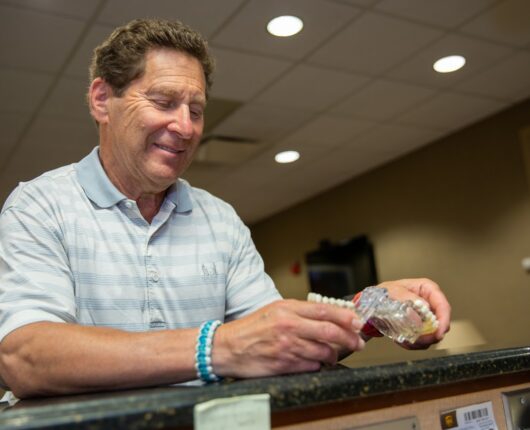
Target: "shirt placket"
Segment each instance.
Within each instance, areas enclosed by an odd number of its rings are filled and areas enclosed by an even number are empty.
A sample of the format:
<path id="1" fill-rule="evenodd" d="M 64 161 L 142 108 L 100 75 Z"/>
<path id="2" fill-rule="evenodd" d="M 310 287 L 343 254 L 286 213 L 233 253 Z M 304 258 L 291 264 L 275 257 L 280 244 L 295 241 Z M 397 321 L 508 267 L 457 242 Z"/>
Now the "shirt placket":
<path id="1" fill-rule="evenodd" d="M 160 280 L 160 274 L 153 255 L 153 246 L 151 243 L 152 234 L 148 234 L 146 240 L 145 251 L 147 296 L 147 307 L 146 305 L 149 328 L 151 330 L 162 329 L 167 328 L 167 324 L 163 317 L 160 307 L 160 303 L 157 299 Z"/>
<path id="2" fill-rule="evenodd" d="M 160 294 L 162 286 L 160 269 L 157 265 L 156 258 L 156 249 L 154 242 L 158 229 L 167 221 L 174 205 L 170 204 L 165 200 L 159 212 L 153 220 L 149 228 L 145 244 L 145 250 L 147 297 L 147 313 L 149 328 L 151 330 L 158 330 L 168 328 L 168 323 L 165 319 L 161 308 L 162 304 L 161 300 L 162 294 Z"/>

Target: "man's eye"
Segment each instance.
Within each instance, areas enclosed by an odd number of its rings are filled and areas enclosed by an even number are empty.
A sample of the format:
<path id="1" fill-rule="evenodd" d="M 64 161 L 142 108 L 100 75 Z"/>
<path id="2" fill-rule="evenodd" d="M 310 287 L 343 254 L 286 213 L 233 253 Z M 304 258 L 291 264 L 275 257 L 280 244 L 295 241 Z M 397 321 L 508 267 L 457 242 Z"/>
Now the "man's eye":
<path id="1" fill-rule="evenodd" d="M 203 117 L 203 110 L 201 109 L 191 109 L 190 111 L 193 118 L 198 119 L 199 119 Z"/>
<path id="2" fill-rule="evenodd" d="M 165 109 L 169 108 L 172 106 L 172 102 L 170 100 L 160 99 L 153 99 L 154 103 L 158 106 Z"/>

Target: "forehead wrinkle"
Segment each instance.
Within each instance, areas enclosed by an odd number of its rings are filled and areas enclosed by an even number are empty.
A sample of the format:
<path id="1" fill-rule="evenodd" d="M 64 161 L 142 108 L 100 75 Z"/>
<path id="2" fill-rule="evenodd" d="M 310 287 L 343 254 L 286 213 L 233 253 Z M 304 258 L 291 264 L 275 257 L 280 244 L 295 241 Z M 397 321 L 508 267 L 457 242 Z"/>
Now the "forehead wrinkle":
<path id="1" fill-rule="evenodd" d="M 173 99 L 179 99 L 183 98 L 183 93 L 185 93 L 185 90 L 177 89 L 169 86 L 163 85 L 157 86 L 159 85 L 155 85 L 150 89 L 148 90 L 148 94 L 154 94 L 161 95 Z M 206 102 L 204 95 L 202 91 L 198 91 L 197 93 L 191 94 L 191 99 L 193 102 L 205 104 Z"/>

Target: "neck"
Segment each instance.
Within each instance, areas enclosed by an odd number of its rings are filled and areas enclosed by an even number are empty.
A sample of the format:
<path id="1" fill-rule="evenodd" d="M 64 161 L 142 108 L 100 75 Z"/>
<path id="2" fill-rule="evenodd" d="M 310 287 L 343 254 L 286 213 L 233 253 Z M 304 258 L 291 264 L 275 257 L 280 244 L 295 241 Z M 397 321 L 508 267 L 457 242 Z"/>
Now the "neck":
<path id="1" fill-rule="evenodd" d="M 150 223 L 159 211 L 165 196 L 165 192 L 161 193 L 153 194 L 143 194 L 136 198 L 137 205 L 144 219 Z"/>
<path id="2" fill-rule="evenodd" d="M 113 185 L 128 198 L 136 201 L 140 212 L 146 221 L 151 222 L 158 212 L 166 195 L 166 189 L 162 190 L 145 189 L 142 185 L 140 181 L 135 181 L 131 175 L 125 177 L 118 174 L 121 170 L 122 166 L 118 165 L 113 157 L 107 153 L 108 150 L 105 145 L 100 145 L 100 150 L 99 155 L 102 166 Z"/>

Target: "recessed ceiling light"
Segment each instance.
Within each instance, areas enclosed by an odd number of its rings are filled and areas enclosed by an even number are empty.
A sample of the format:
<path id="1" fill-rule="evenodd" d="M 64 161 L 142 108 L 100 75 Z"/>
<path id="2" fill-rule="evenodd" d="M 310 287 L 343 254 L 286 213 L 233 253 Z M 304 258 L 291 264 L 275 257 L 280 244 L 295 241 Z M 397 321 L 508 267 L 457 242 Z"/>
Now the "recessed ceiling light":
<path id="1" fill-rule="evenodd" d="M 451 55 L 438 59 L 433 65 L 434 70 L 440 73 L 448 73 L 456 71 L 463 67 L 465 65 L 466 61 L 464 57 L 459 55 Z"/>
<path id="2" fill-rule="evenodd" d="M 279 163 L 290 163 L 295 161 L 299 159 L 301 157 L 300 156 L 299 152 L 295 151 L 284 151 L 275 155 L 275 161 Z"/>
<path id="3" fill-rule="evenodd" d="M 284 16 L 280 16 L 273 19 L 267 24 L 267 29 L 269 33 L 275 36 L 282 37 L 287 37 L 292 36 L 298 33 L 302 30 L 303 26 L 303 22 L 299 17 L 286 15 Z"/>

